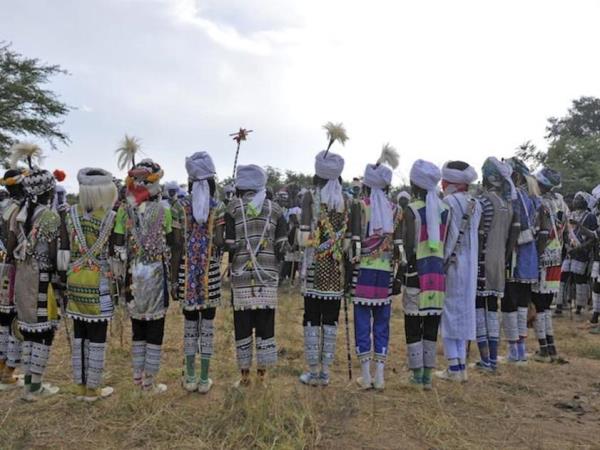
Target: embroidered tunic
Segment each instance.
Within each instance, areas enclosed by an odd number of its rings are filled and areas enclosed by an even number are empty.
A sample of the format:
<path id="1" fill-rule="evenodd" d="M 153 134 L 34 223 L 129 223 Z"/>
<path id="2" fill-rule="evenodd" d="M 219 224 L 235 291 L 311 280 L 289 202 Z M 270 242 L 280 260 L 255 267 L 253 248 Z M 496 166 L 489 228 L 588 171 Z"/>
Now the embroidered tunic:
<path id="1" fill-rule="evenodd" d="M 362 205 L 360 209 L 362 217 L 358 225 L 360 231 L 361 247 L 361 256 L 360 263 L 354 272 L 353 279 L 353 303 L 371 306 L 383 305 L 391 303 L 392 297 L 393 265 L 394 243 L 400 236 L 399 216 L 394 212 L 395 222 L 395 232 L 382 235 L 373 233 L 370 229 L 370 218 L 371 208 L 369 198 L 361 200 Z M 352 222 L 352 230 L 357 229 L 356 218 L 353 213 Z"/>
<path id="2" fill-rule="evenodd" d="M 517 188 L 518 199 L 513 202 L 513 210 L 520 219 L 521 229 L 521 234 L 526 233 L 530 234 L 530 241 L 518 244 L 515 251 L 513 251 L 511 260 L 509 262 L 508 280 L 513 282 L 531 284 L 537 282 L 539 269 L 538 254 L 535 239 L 535 230 L 537 225 L 537 221 L 539 205 L 538 199 L 531 197 L 525 189 L 521 188 Z"/>
<path id="3" fill-rule="evenodd" d="M 184 310 L 201 310 L 219 306 L 221 297 L 220 293 L 221 283 L 219 249 L 216 244 L 215 230 L 219 222 L 223 220 L 224 211 L 215 200 L 211 199 L 209 216 L 206 223 L 197 223 L 193 216 L 191 199 L 187 198 L 178 202 L 182 212 L 180 220 L 183 238 L 183 253 L 180 261 L 177 294 Z"/>
<path id="4" fill-rule="evenodd" d="M 414 219 L 414 228 L 415 236 L 411 237 L 407 236 L 406 242 L 411 242 L 414 238 L 415 250 L 412 255 L 408 255 L 408 265 L 406 277 L 406 288 L 404 292 L 404 312 L 408 315 L 442 315 L 445 293 L 444 252 L 443 245 L 436 248 L 431 248 L 428 241 L 426 210 L 426 205 L 424 201 L 419 199 L 408 205 Z M 440 242 L 445 243 L 449 213 L 448 207 L 440 201 Z"/>
<path id="5" fill-rule="evenodd" d="M 326 205 L 321 203 L 318 191 L 313 195 L 310 191 L 304 195 L 301 222 L 301 232 L 312 233 L 313 238 L 306 250 L 306 263 L 307 269 L 305 283 L 303 289 L 304 296 L 318 299 L 333 300 L 340 300 L 344 294 L 343 249 L 343 244 L 346 237 L 349 219 L 347 209 L 343 212 L 329 211 Z"/>
<path id="6" fill-rule="evenodd" d="M 98 209 L 91 212 L 84 212 L 79 205 L 73 205 L 66 216 L 66 227 L 69 239 L 70 259 L 69 270 L 67 276 L 67 292 L 68 300 L 67 313 L 70 318 L 92 322 L 107 321 L 112 318 L 114 307 L 113 308 L 112 290 L 113 286 L 108 259 L 109 240 L 113 229 L 116 213 L 111 210 Z"/>
<path id="7" fill-rule="evenodd" d="M 156 320 L 165 316 L 169 301 L 169 262 L 170 256 L 165 237 L 172 232 L 172 217 L 170 208 L 166 207 L 161 203 L 154 201 L 147 201 L 135 208 L 128 206 L 122 206 L 117 213 L 114 230 L 115 234 L 126 235 L 127 239 L 128 271 L 127 280 L 130 289 L 127 296 L 127 303 L 130 315 L 133 319 L 142 320 Z"/>
<path id="8" fill-rule="evenodd" d="M 15 312 L 14 297 L 15 265 L 9 261 L 7 250 L 8 244 L 8 237 L 11 221 L 19 210 L 19 203 L 11 199 L 9 203 L 2 213 L 2 241 L 0 251 L 0 313 L 11 314 Z"/>
<path id="9" fill-rule="evenodd" d="M 282 210 L 277 204 L 267 199 L 263 202 L 262 210 L 257 212 L 252 210 L 250 201 L 254 196 L 246 194 L 243 199 L 237 198 L 232 200 L 228 205 L 226 218 L 226 243 L 235 250 L 232 262 L 232 270 L 231 279 L 233 295 L 233 306 L 235 310 L 262 309 L 275 309 L 277 304 L 277 291 L 279 276 L 279 265 L 276 253 L 287 240 L 287 227 Z"/>
<path id="10" fill-rule="evenodd" d="M 532 286 L 532 291 L 543 294 L 555 294 L 559 292 L 563 241 L 563 234 L 568 213 L 568 209 L 563 199 L 559 194 L 550 192 L 543 195 L 541 199 L 540 218 L 540 229 L 538 234 L 542 236 L 547 236 L 548 242 L 539 259 L 540 273 L 538 282 Z"/>
<path id="11" fill-rule="evenodd" d="M 52 283 L 57 281 L 55 269 L 56 259 L 56 242 L 59 235 L 60 219 L 58 215 L 48 207 L 40 205 L 33 212 L 32 225 L 29 234 L 25 232 L 24 223 L 18 220 L 18 215 L 13 215 L 11 222 L 11 231 L 17 238 L 18 243 L 13 252 L 16 270 L 15 281 L 15 303 L 18 319 L 18 325 L 21 330 L 29 332 L 42 332 L 56 327 L 60 317 L 55 287 Z"/>

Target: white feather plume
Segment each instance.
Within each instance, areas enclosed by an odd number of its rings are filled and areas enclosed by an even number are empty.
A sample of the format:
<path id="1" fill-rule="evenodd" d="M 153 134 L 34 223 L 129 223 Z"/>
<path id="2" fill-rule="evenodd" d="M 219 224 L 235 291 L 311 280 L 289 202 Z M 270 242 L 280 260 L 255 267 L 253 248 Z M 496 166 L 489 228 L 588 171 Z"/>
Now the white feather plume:
<path id="1" fill-rule="evenodd" d="M 140 148 L 139 139 L 135 137 L 126 135 L 125 136 L 119 147 L 116 151 L 118 160 L 117 161 L 118 168 L 121 170 L 127 169 L 134 165 L 135 161 L 135 157 Z"/>
<path id="2" fill-rule="evenodd" d="M 382 149 L 381 155 L 376 164 L 388 164 L 392 169 L 396 169 L 398 167 L 399 163 L 400 156 L 397 150 L 387 142 Z"/>
<path id="3" fill-rule="evenodd" d="M 338 123 L 336 124 L 332 122 L 327 122 L 323 127 L 327 132 L 327 137 L 329 141 L 329 149 L 335 141 L 339 141 L 343 146 L 348 139 L 343 123 Z"/>
<path id="4" fill-rule="evenodd" d="M 9 161 L 11 168 L 16 168 L 19 162 L 20 161 L 24 161 L 32 168 L 33 163 L 34 159 L 40 165 L 43 155 L 41 148 L 37 145 L 32 143 L 21 142 L 23 143 L 18 143 L 12 146 L 10 150 L 10 159 Z"/>

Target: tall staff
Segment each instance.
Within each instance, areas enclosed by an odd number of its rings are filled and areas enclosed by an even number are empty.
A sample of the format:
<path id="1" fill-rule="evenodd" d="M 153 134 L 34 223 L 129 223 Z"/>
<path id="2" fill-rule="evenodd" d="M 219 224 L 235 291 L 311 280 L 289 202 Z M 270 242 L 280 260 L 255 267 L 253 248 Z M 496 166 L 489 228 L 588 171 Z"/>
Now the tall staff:
<path id="1" fill-rule="evenodd" d="M 234 162 L 232 178 L 235 179 L 238 160 L 241 142 L 246 141 L 249 133 L 253 132 L 253 130 L 248 130 L 241 127 L 238 132 L 233 133 L 229 134 L 233 139 L 233 140 L 237 142 L 237 147 Z"/>

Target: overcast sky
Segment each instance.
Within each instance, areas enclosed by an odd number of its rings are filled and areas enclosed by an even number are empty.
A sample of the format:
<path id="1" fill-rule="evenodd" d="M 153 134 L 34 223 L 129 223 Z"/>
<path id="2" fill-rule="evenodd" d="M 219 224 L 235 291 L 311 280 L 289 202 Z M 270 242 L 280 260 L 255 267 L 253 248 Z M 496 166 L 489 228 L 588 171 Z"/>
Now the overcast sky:
<path id="1" fill-rule="evenodd" d="M 118 174 L 114 151 L 125 132 L 140 137 L 145 154 L 164 166 L 167 180 L 185 181 L 184 156 L 200 150 L 211 152 L 221 178 L 231 175 L 235 146 L 227 135 L 242 126 L 256 130 L 241 149 L 240 162 L 311 172 L 315 153 L 323 148 L 326 140 L 321 125 L 328 121 L 343 121 L 350 139 L 341 151 L 346 160 L 345 179 L 361 174 L 365 164 L 376 160 L 382 144 L 388 141 L 401 152 L 401 164 L 394 181 L 400 183 L 417 157 L 441 164 L 448 159 L 463 159 L 479 167 L 486 155 L 509 156 L 517 145 L 529 139 L 543 148 L 546 118 L 564 114 L 573 99 L 582 95 L 600 96 L 600 1 L 553 0 L 453 1 L 251 0 L 5 0 L 0 13 L 0 40 L 12 42 L 15 51 L 63 66 L 71 75 L 58 77 L 50 85 L 67 103 L 76 107 L 63 124 L 73 143 L 48 156 L 46 167 L 65 169 L 70 176 L 66 187 L 76 187 L 75 173 L 81 166 L 101 166 Z"/>

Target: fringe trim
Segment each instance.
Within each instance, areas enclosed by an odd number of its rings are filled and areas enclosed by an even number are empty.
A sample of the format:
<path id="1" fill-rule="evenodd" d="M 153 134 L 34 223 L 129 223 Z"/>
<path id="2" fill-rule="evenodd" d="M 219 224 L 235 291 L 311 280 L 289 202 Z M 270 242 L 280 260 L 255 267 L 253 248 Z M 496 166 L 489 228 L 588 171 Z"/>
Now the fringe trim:
<path id="1" fill-rule="evenodd" d="M 129 311 L 130 318 L 137 320 L 146 321 L 158 320 L 163 318 L 166 316 L 167 312 L 166 310 L 152 315 L 137 314 L 133 314 Z"/>
<path id="2" fill-rule="evenodd" d="M 15 312 L 16 311 L 16 307 L 11 305 L 10 306 L 4 305 L 0 305 L 0 313 L 7 314 L 11 314 Z"/>
<path id="3" fill-rule="evenodd" d="M 271 309 L 275 310 L 277 306 L 257 305 L 253 305 L 251 306 L 245 305 L 241 306 L 235 306 L 233 307 L 234 311 L 258 310 L 262 310 Z"/>
<path id="4" fill-rule="evenodd" d="M 84 316 L 68 312 L 65 314 L 70 318 L 74 320 L 79 320 L 84 322 L 91 323 L 110 322 L 113 317 L 112 313 L 110 316 Z"/>
<path id="5" fill-rule="evenodd" d="M 353 298 L 352 301 L 355 304 L 363 306 L 384 306 L 392 303 L 392 299 L 393 298 L 389 297 L 386 299 L 371 299 Z"/>
<path id="6" fill-rule="evenodd" d="M 22 321 L 17 322 L 19 330 L 32 333 L 39 333 L 59 328 L 58 327 L 58 322 L 51 321 L 49 322 L 45 322 L 37 324 L 29 324 Z"/>

